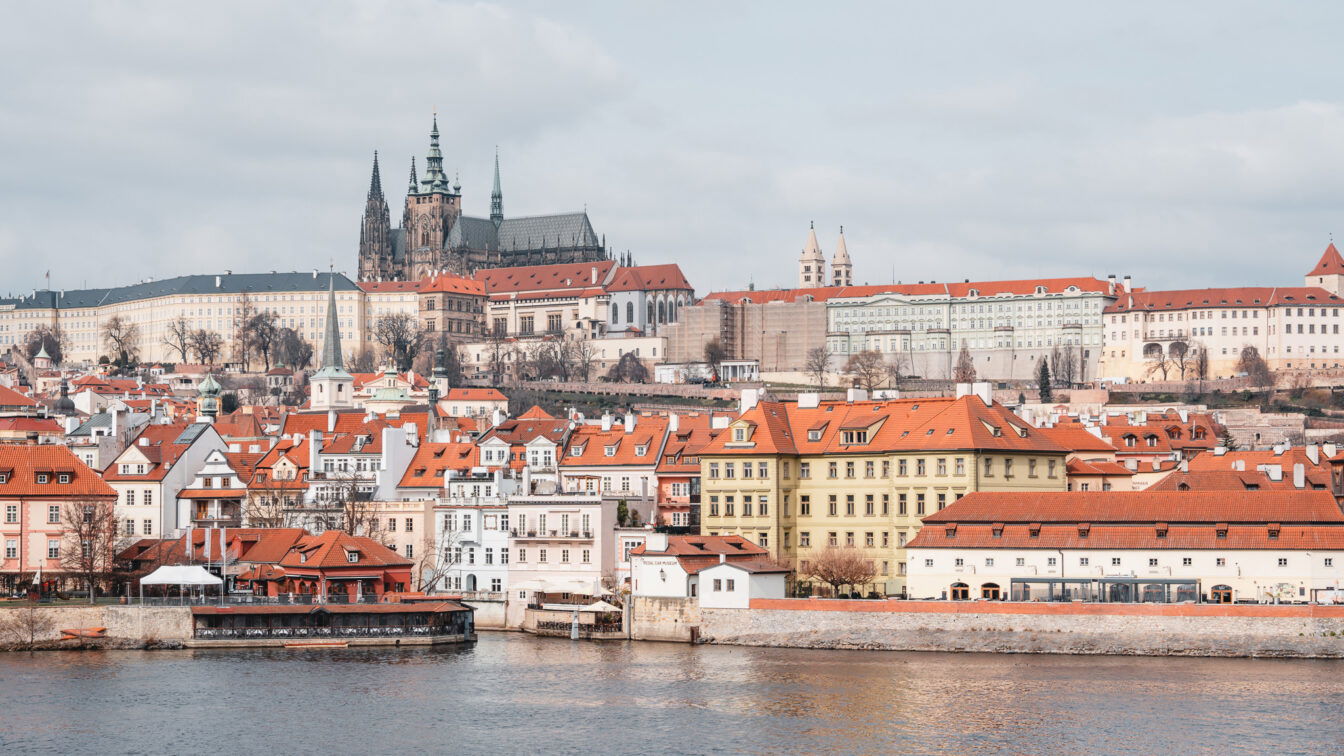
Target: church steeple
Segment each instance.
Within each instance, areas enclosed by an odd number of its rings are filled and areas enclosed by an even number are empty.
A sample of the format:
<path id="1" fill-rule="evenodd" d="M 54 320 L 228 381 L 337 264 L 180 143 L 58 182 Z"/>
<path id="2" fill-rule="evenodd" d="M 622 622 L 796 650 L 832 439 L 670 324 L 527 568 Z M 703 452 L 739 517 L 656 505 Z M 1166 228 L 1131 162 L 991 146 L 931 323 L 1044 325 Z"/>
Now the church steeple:
<path id="1" fill-rule="evenodd" d="M 368 199 L 371 200 L 376 197 L 382 200 L 383 196 L 383 191 L 381 185 L 379 164 L 377 151 L 375 149 Z"/>
<path id="2" fill-rule="evenodd" d="M 843 229 L 843 225 L 840 228 L 838 245 L 832 261 L 832 286 L 852 286 L 852 261 L 848 252 Z"/>
<path id="3" fill-rule="evenodd" d="M 502 194 L 499 163 L 499 154 L 497 147 L 495 157 L 493 187 L 491 197 L 491 210 L 490 217 L 497 231 L 503 221 Z"/>
<path id="4" fill-rule="evenodd" d="M 810 224 L 808 236 L 803 250 L 799 260 L 799 288 L 813 288 L 825 285 L 825 269 L 826 263 L 815 233 L 814 224 Z"/>
<path id="5" fill-rule="evenodd" d="M 408 194 L 415 194 L 418 190 L 418 184 L 416 166 L 415 157 L 412 155 L 410 171 L 410 182 L 408 190 Z"/>
<path id="6" fill-rule="evenodd" d="M 348 407 L 352 405 L 353 377 L 344 369 L 340 335 L 339 313 L 334 292 L 334 271 L 329 276 L 329 292 L 324 335 L 321 367 L 310 379 L 311 392 L 310 405 L 313 409 L 320 410 L 338 409 Z"/>

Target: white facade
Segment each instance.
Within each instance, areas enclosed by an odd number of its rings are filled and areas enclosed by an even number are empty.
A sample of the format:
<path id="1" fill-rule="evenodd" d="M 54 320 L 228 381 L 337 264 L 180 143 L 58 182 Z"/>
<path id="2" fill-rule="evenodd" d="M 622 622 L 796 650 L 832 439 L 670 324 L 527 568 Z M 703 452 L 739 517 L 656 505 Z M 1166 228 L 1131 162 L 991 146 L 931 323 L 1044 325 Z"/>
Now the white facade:
<path id="1" fill-rule="evenodd" d="M 510 497 L 507 507 L 511 534 L 507 584 L 516 586 L 522 583 L 583 583 L 594 585 L 611 580 L 615 563 L 612 535 L 616 520 L 616 502 L 596 495 L 577 493 L 565 493 L 548 496 L 519 495 Z M 507 624 L 512 627 L 521 626 L 527 597 L 510 590 L 506 610 Z"/>
<path id="2" fill-rule="evenodd" d="M 719 564 L 700 570 L 696 578 L 699 584 L 698 590 L 700 607 L 707 608 L 750 609 L 750 600 L 754 598 L 784 598 L 786 587 L 786 572 L 757 572 L 725 560 Z"/>
<path id="3" fill-rule="evenodd" d="M 518 481 L 481 471 L 466 477 L 453 477 L 446 480 L 444 495 L 434 506 L 435 541 L 441 579 L 436 590 L 497 592 L 507 590 L 510 558 L 510 519 L 507 497 L 518 492 Z"/>

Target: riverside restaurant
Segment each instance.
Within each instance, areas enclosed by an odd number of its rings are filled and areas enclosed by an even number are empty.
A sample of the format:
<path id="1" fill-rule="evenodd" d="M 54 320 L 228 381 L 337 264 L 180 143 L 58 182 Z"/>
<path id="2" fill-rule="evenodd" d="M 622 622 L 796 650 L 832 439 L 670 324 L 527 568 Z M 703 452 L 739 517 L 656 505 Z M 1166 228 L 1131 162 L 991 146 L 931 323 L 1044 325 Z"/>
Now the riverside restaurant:
<path id="1" fill-rule="evenodd" d="M 314 647 L 369 645 L 430 645 L 475 641 L 473 608 L 452 601 L 363 604 L 192 606 L 193 636 L 189 644 L 194 647 L 255 646 Z"/>

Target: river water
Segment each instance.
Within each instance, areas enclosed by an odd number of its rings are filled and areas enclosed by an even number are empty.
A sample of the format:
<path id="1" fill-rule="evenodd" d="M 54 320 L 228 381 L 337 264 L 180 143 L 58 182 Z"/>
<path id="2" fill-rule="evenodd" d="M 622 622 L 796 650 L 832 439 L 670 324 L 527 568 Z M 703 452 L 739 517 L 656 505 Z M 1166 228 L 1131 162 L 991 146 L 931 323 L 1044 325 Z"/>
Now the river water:
<path id="1" fill-rule="evenodd" d="M 784 752 L 1344 754 L 1344 661 L 1084 657 L 799 650 L 618 642 L 596 643 L 483 632 L 475 646 L 404 649 L 0 653 L 0 752 L 7 754 L 320 753 L 780 753 Z"/>

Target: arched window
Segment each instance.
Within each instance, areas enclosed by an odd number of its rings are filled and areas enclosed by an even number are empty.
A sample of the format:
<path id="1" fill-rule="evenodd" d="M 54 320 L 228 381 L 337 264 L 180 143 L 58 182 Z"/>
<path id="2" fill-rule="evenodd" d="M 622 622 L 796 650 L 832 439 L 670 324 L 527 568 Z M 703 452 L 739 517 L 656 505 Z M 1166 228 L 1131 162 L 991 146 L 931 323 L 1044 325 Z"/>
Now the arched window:
<path id="1" fill-rule="evenodd" d="M 611 318 L 613 325 L 619 323 L 619 305 L 614 303 L 613 303 L 611 307 Z"/>
<path id="2" fill-rule="evenodd" d="M 646 324 L 653 324 L 655 321 L 655 306 L 653 301 L 649 300 L 647 303 L 647 307 Z"/>
<path id="3" fill-rule="evenodd" d="M 969 600 L 969 586 L 963 582 L 958 582 L 951 585 L 950 590 L 950 600 Z"/>
<path id="4" fill-rule="evenodd" d="M 627 324 L 633 323 L 635 319 L 634 312 L 634 306 L 633 302 L 627 302 L 626 309 L 626 320 Z"/>
<path id="5" fill-rule="evenodd" d="M 665 301 L 660 300 L 658 303 L 658 323 L 663 324 L 667 322 L 667 307 Z"/>
<path id="6" fill-rule="evenodd" d="M 1002 596 L 1001 590 L 999 585 L 995 583 L 985 583 L 981 588 L 982 598 L 988 600 L 1000 600 Z"/>

